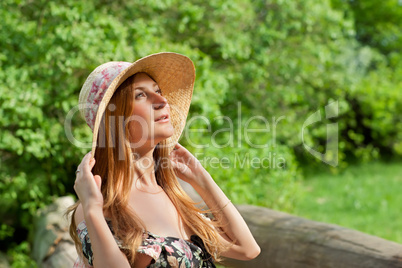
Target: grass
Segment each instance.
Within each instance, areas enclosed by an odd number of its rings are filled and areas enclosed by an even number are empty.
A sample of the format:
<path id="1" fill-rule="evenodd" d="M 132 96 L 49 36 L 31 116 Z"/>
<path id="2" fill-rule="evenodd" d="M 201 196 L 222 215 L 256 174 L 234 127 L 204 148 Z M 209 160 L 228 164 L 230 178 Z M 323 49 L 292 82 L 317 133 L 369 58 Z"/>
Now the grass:
<path id="1" fill-rule="evenodd" d="M 354 229 L 400 243 L 402 243 L 402 219 L 400 216 L 400 212 L 402 205 L 402 162 L 391 162 L 387 163 L 379 161 L 347 167 L 348 168 L 336 175 L 325 173 L 321 173 L 307 172 L 303 182 L 304 196 L 297 204 L 293 214 L 313 220 L 335 224 Z"/>

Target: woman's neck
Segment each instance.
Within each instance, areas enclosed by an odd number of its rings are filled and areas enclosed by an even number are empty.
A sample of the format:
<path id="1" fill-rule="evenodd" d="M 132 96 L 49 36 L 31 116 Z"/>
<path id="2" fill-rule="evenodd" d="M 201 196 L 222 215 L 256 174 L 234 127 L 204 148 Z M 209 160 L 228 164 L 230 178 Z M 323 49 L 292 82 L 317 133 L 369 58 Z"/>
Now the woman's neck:
<path id="1" fill-rule="evenodd" d="M 134 185 L 136 185 L 140 184 L 147 187 L 158 186 L 156 179 L 154 169 L 155 171 L 155 164 L 153 156 L 153 150 L 152 150 L 143 155 L 141 155 L 137 154 L 133 161 L 134 161 L 133 170 L 134 181 Z"/>

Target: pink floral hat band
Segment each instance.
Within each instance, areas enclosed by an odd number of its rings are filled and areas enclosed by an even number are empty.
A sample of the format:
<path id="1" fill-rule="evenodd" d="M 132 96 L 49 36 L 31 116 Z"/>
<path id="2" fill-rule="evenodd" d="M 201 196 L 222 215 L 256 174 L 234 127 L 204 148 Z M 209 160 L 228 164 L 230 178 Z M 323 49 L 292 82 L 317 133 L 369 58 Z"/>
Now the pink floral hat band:
<path id="1" fill-rule="evenodd" d="M 86 99 L 86 105 L 85 109 L 81 109 L 82 116 L 84 117 L 86 122 L 89 127 L 93 130 L 97 112 L 100 104 L 106 91 L 109 87 L 114 79 L 125 69 L 129 67 L 133 63 L 125 62 L 110 62 L 103 64 L 96 68 L 91 75 L 94 73 L 92 81 L 87 80 L 88 84 L 92 82 L 88 95 Z"/>

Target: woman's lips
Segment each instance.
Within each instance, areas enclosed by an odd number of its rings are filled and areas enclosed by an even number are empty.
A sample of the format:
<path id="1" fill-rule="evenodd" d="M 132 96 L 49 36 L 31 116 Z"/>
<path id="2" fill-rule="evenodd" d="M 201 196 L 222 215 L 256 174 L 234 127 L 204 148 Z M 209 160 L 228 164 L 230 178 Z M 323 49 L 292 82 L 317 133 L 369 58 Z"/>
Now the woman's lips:
<path id="1" fill-rule="evenodd" d="M 167 114 L 163 114 L 165 115 L 162 115 L 155 120 L 155 122 L 162 123 L 171 121 L 170 120 L 169 115 Z"/>

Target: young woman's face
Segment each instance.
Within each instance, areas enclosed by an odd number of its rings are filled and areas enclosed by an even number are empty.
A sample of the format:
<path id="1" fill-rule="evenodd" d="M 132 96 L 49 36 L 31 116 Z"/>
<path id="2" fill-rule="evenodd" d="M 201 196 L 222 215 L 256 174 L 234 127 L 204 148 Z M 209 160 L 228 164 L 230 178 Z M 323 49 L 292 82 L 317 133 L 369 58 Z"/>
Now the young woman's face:
<path id="1" fill-rule="evenodd" d="M 152 80 L 146 73 L 138 73 L 134 78 L 134 83 L 133 85 L 135 101 L 133 114 L 130 121 L 130 131 L 132 138 L 131 143 L 137 148 L 144 146 L 156 146 L 161 141 L 168 138 L 174 134 L 174 129 L 171 123 L 170 112 L 170 108 L 166 100 L 162 95 L 161 90 L 154 80 Z"/>

